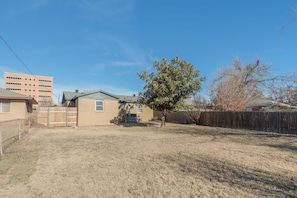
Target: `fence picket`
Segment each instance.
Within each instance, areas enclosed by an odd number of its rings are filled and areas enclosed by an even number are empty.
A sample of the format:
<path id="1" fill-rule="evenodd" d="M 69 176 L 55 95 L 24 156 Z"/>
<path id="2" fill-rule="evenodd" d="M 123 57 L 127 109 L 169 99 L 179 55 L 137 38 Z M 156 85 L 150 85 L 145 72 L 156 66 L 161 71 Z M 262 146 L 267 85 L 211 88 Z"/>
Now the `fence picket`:
<path id="1" fill-rule="evenodd" d="M 199 123 L 201 125 L 218 127 L 235 128 L 247 129 L 254 130 L 271 132 L 288 133 L 297 134 L 297 111 L 291 112 L 225 112 L 205 111 L 201 111 Z M 186 118 L 187 114 L 184 111 L 173 113 L 167 113 L 167 122 L 184 123 L 180 121 L 191 120 Z M 154 116 L 159 117 L 158 112 L 154 112 Z"/>

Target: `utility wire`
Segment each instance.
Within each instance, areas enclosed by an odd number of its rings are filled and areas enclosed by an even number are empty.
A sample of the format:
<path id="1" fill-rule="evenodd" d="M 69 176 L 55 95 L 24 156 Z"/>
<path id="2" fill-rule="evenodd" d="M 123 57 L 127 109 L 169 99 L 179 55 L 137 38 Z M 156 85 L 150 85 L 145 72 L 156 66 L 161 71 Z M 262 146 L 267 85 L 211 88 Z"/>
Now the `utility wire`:
<path id="1" fill-rule="evenodd" d="M 0 38 L 9 49 L 16 57 L 22 64 L 30 73 L 31 74 L 38 80 L 39 80 L 37 77 L 30 69 L 22 60 L 13 49 L 1 35 L 0 34 Z M 53 93 L 54 96 L 58 98 L 56 99 L 59 99 L 59 97 Z M 48 90 L 50 90 L 46 87 L 43 87 Z M 39 83 L 42 84 L 42 83 L 43 82 Z"/>
<path id="2" fill-rule="evenodd" d="M 28 71 L 35 77 L 36 77 L 30 69 L 22 60 L 16 53 L 12 48 L 0 34 L 1 41 L 2 40 L 5 44 L 16 57 Z"/>

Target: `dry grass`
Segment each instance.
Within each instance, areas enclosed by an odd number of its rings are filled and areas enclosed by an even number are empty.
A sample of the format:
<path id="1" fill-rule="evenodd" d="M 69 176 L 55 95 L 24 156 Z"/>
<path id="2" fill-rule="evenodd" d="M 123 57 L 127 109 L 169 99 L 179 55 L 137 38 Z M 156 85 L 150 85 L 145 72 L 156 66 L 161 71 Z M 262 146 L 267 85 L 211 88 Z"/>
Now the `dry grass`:
<path id="1" fill-rule="evenodd" d="M 164 128 L 160 128 L 157 124 L 152 123 L 145 125 L 103 126 L 73 129 L 72 128 L 38 129 L 31 131 L 25 140 L 13 146 L 8 153 L 0 162 L 0 196 L 7 197 L 297 197 L 297 136 L 251 131 L 214 128 L 191 125 L 178 125 L 170 124 Z"/>

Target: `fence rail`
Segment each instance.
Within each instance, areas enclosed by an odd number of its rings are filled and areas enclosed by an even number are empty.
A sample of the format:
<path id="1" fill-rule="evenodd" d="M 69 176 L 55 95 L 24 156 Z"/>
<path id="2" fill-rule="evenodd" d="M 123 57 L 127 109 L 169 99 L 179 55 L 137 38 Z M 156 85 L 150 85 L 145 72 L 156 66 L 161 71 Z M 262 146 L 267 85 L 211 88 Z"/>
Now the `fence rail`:
<path id="1" fill-rule="evenodd" d="M 201 112 L 199 124 L 209 126 L 219 127 L 234 128 L 238 128 L 270 132 L 287 133 L 297 134 L 297 112 Z"/>
<path id="2" fill-rule="evenodd" d="M 30 126 L 30 119 L 18 119 L 14 120 L 4 121 L 0 122 L 0 156 L 4 155 L 3 154 L 3 150 L 7 148 L 10 145 L 17 140 L 21 140 L 21 136 L 29 132 Z"/>
<path id="3" fill-rule="evenodd" d="M 271 132 L 286 133 L 297 134 L 297 111 L 291 112 L 223 112 L 205 111 L 197 112 L 196 116 L 195 113 L 191 112 L 183 111 L 178 112 L 168 113 L 166 115 L 166 121 L 176 123 L 195 123 L 201 125 L 217 127 L 233 128 L 237 128 L 254 130 Z M 154 112 L 154 117 L 161 118 L 163 112 Z M 193 115 L 200 118 L 195 122 L 189 117 L 193 117 Z"/>
<path id="4" fill-rule="evenodd" d="M 51 127 L 64 126 L 76 126 L 77 120 L 77 108 L 75 107 L 39 107 L 35 115 L 37 123 L 42 125 Z"/>

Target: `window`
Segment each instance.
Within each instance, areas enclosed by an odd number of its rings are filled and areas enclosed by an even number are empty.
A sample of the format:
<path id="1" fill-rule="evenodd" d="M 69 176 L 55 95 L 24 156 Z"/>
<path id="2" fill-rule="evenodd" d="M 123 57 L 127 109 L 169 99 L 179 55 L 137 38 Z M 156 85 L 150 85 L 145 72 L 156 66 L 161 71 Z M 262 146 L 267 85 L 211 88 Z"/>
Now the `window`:
<path id="1" fill-rule="evenodd" d="M 16 77 L 8 76 L 5 78 L 12 79 L 21 80 L 21 78 L 20 77 Z"/>
<path id="2" fill-rule="evenodd" d="M 49 90 L 39 90 L 39 92 L 52 92 Z"/>
<path id="3" fill-rule="evenodd" d="M 17 88 L 6 88 L 6 90 L 15 91 L 21 91 L 21 89 Z"/>
<path id="4" fill-rule="evenodd" d="M 21 83 L 10 82 L 6 82 L 6 84 L 15 85 L 21 85 Z"/>
<path id="5" fill-rule="evenodd" d="M 41 79 L 38 81 L 43 82 L 53 82 L 50 80 Z"/>
<path id="6" fill-rule="evenodd" d="M 137 107 L 137 111 L 138 113 L 142 113 L 142 105 L 138 104 Z"/>
<path id="7" fill-rule="evenodd" d="M 0 112 L 10 112 L 10 101 L 8 100 L 0 100 Z"/>
<path id="8" fill-rule="evenodd" d="M 42 87 L 52 87 L 50 85 L 46 85 L 41 84 L 41 85 L 38 86 Z"/>
<path id="9" fill-rule="evenodd" d="M 95 101 L 95 111 L 103 111 L 104 109 L 104 101 L 100 100 L 96 100 L 98 101 Z"/>

